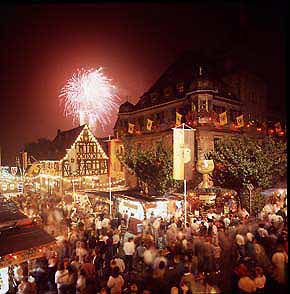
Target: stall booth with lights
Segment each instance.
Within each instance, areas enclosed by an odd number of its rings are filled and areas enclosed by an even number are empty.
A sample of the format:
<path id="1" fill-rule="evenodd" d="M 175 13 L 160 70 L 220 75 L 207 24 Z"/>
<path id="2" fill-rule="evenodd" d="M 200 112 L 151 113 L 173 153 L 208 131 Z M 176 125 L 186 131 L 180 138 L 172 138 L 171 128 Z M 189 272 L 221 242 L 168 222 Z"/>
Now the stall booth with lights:
<path id="1" fill-rule="evenodd" d="M 152 215 L 166 219 L 176 215 L 176 213 L 182 209 L 182 201 L 179 197 L 171 195 L 172 196 L 164 197 L 148 196 L 141 193 L 135 189 L 129 189 L 125 190 L 120 190 L 112 191 L 112 206 L 113 216 L 117 213 L 124 215 L 126 212 L 131 219 L 131 225 L 129 229 L 131 232 L 136 233 L 137 231 L 137 225 L 141 224 L 145 218 L 149 219 L 151 215 Z M 91 200 L 94 206 L 95 211 L 108 213 L 109 209 L 109 191 L 86 191 L 86 193 Z"/>
<path id="2" fill-rule="evenodd" d="M 17 209 L 15 205 L 10 202 L 6 202 L 2 199 L 0 199 L 0 293 L 7 293 L 9 289 L 9 285 L 12 279 L 14 279 L 15 273 L 15 268 L 24 268 L 24 264 L 28 271 L 33 261 L 38 258 L 44 256 L 45 252 L 50 249 L 55 247 L 56 245 L 55 239 L 43 230 L 33 224 L 31 220 Z"/>

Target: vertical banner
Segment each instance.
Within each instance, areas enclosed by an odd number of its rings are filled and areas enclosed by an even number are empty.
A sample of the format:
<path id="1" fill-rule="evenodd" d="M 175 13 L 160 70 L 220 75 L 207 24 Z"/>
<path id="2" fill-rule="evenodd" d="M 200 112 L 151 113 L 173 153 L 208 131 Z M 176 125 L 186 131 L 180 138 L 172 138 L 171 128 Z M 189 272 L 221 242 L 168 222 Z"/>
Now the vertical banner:
<path id="1" fill-rule="evenodd" d="M 22 152 L 22 158 L 23 170 L 25 171 L 27 168 L 27 162 L 28 164 L 27 159 L 27 152 Z"/>
<path id="2" fill-rule="evenodd" d="M 194 160 L 194 130 L 190 128 L 187 128 L 183 126 L 173 129 L 173 178 L 176 180 L 190 180 L 193 178 Z"/>

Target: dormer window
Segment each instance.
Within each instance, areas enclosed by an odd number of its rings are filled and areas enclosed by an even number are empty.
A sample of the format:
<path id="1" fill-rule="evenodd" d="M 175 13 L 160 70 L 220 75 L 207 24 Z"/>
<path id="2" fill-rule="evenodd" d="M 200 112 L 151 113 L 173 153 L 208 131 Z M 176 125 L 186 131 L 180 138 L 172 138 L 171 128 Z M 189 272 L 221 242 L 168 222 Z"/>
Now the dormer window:
<path id="1" fill-rule="evenodd" d="M 165 97 L 170 97 L 172 95 L 172 91 L 171 87 L 168 87 L 164 89 L 164 93 Z"/>
<path id="2" fill-rule="evenodd" d="M 155 103 L 157 101 L 158 97 L 157 93 L 155 92 L 151 93 L 150 96 L 151 102 Z"/>
<path id="3" fill-rule="evenodd" d="M 178 83 L 176 87 L 178 92 L 179 93 L 183 93 L 184 91 L 184 84 L 185 83 L 181 82 L 179 83 Z"/>

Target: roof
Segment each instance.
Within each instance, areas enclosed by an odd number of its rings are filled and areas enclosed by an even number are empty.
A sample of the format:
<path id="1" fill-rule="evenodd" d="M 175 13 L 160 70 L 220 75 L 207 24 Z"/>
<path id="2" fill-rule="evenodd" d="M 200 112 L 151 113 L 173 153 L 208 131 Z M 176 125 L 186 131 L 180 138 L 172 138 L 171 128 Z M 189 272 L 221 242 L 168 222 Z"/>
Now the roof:
<path id="1" fill-rule="evenodd" d="M 125 112 L 129 112 L 145 108 L 178 99 L 179 98 L 184 98 L 186 93 L 199 90 L 199 89 L 212 91 L 218 90 L 219 94 L 231 100 L 237 100 L 237 97 L 231 94 L 228 86 L 221 80 L 222 76 L 222 70 L 218 68 L 215 61 L 219 58 L 216 53 L 210 53 L 190 51 L 186 51 L 176 59 L 174 63 L 170 65 L 154 84 L 142 95 L 136 105 L 126 103 L 122 104 L 119 110 L 119 113 Z M 179 92 L 177 86 L 182 82 L 183 91 Z M 168 93 L 165 95 L 165 90 Z"/>
<path id="2" fill-rule="evenodd" d="M 25 215 L 19 211 L 15 204 L 11 202 L 4 202 L 4 200 L 0 198 L 0 256 L 4 256 L 11 253 L 15 253 L 19 251 L 30 249 L 38 246 L 43 245 L 54 242 L 56 240 L 43 230 L 37 226 L 33 224 L 29 218 Z"/>
<path id="3" fill-rule="evenodd" d="M 24 250 L 51 243 L 55 241 L 55 239 L 43 230 L 38 227 L 34 225 L 29 225 L 27 226 L 21 226 L 11 227 L 0 231 L 0 256 L 2 256 Z"/>
<path id="4" fill-rule="evenodd" d="M 77 138 L 82 131 L 85 126 L 86 125 L 83 125 L 76 128 L 61 132 L 59 129 L 56 138 L 52 141 L 52 145 L 55 152 L 53 156 L 50 158 L 46 158 L 48 159 L 52 159 L 59 160 L 65 156 L 66 152 L 66 150 L 70 148 Z"/>
<path id="5" fill-rule="evenodd" d="M 164 201 L 172 199 L 177 199 L 177 198 L 174 194 L 164 196 L 164 197 L 152 195 L 149 195 L 141 194 L 139 190 L 137 189 L 123 189 L 125 190 L 116 191 L 112 191 L 112 196 L 116 197 L 127 198 L 133 200 L 148 202 Z M 87 194 L 96 195 L 100 196 L 104 198 L 109 198 L 110 193 L 108 192 L 110 191 L 99 191 L 93 190 L 91 191 L 86 191 Z"/>
<path id="6" fill-rule="evenodd" d="M 21 213 L 13 203 L 9 203 L 5 202 L 5 204 L 0 198 L 0 227 L 5 224 L 8 223 L 12 222 L 16 222 L 20 220 L 28 218 L 22 213 Z"/>

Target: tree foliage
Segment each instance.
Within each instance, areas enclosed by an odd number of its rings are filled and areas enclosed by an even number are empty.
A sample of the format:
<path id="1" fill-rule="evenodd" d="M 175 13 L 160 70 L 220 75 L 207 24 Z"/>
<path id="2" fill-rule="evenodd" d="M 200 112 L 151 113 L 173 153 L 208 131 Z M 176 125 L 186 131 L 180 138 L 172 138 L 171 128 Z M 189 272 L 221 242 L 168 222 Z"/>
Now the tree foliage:
<path id="1" fill-rule="evenodd" d="M 124 163 L 134 172 L 138 179 L 139 186 L 143 191 L 145 186 L 146 188 L 147 186 L 149 194 L 163 195 L 170 190 L 178 187 L 179 183 L 173 179 L 173 159 L 172 150 L 161 143 L 157 143 L 155 146 L 151 146 L 151 148 L 137 149 L 125 144 L 125 153 L 123 159 Z"/>
<path id="2" fill-rule="evenodd" d="M 215 169 L 213 173 L 213 179 L 215 184 L 223 187 L 237 190 L 240 193 L 245 190 L 246 186 L 251 183 L 256 188 L 260 188 L 264 189 L 269 188 L 286 177 L 287 167 L 287 147 L 286 142 L 268 137 L 259 139 L 244 135 L 221 141 L 216 147 L 214 153 L 208 154 L 208 158 L 214 159 L 215 165 Z"/>

